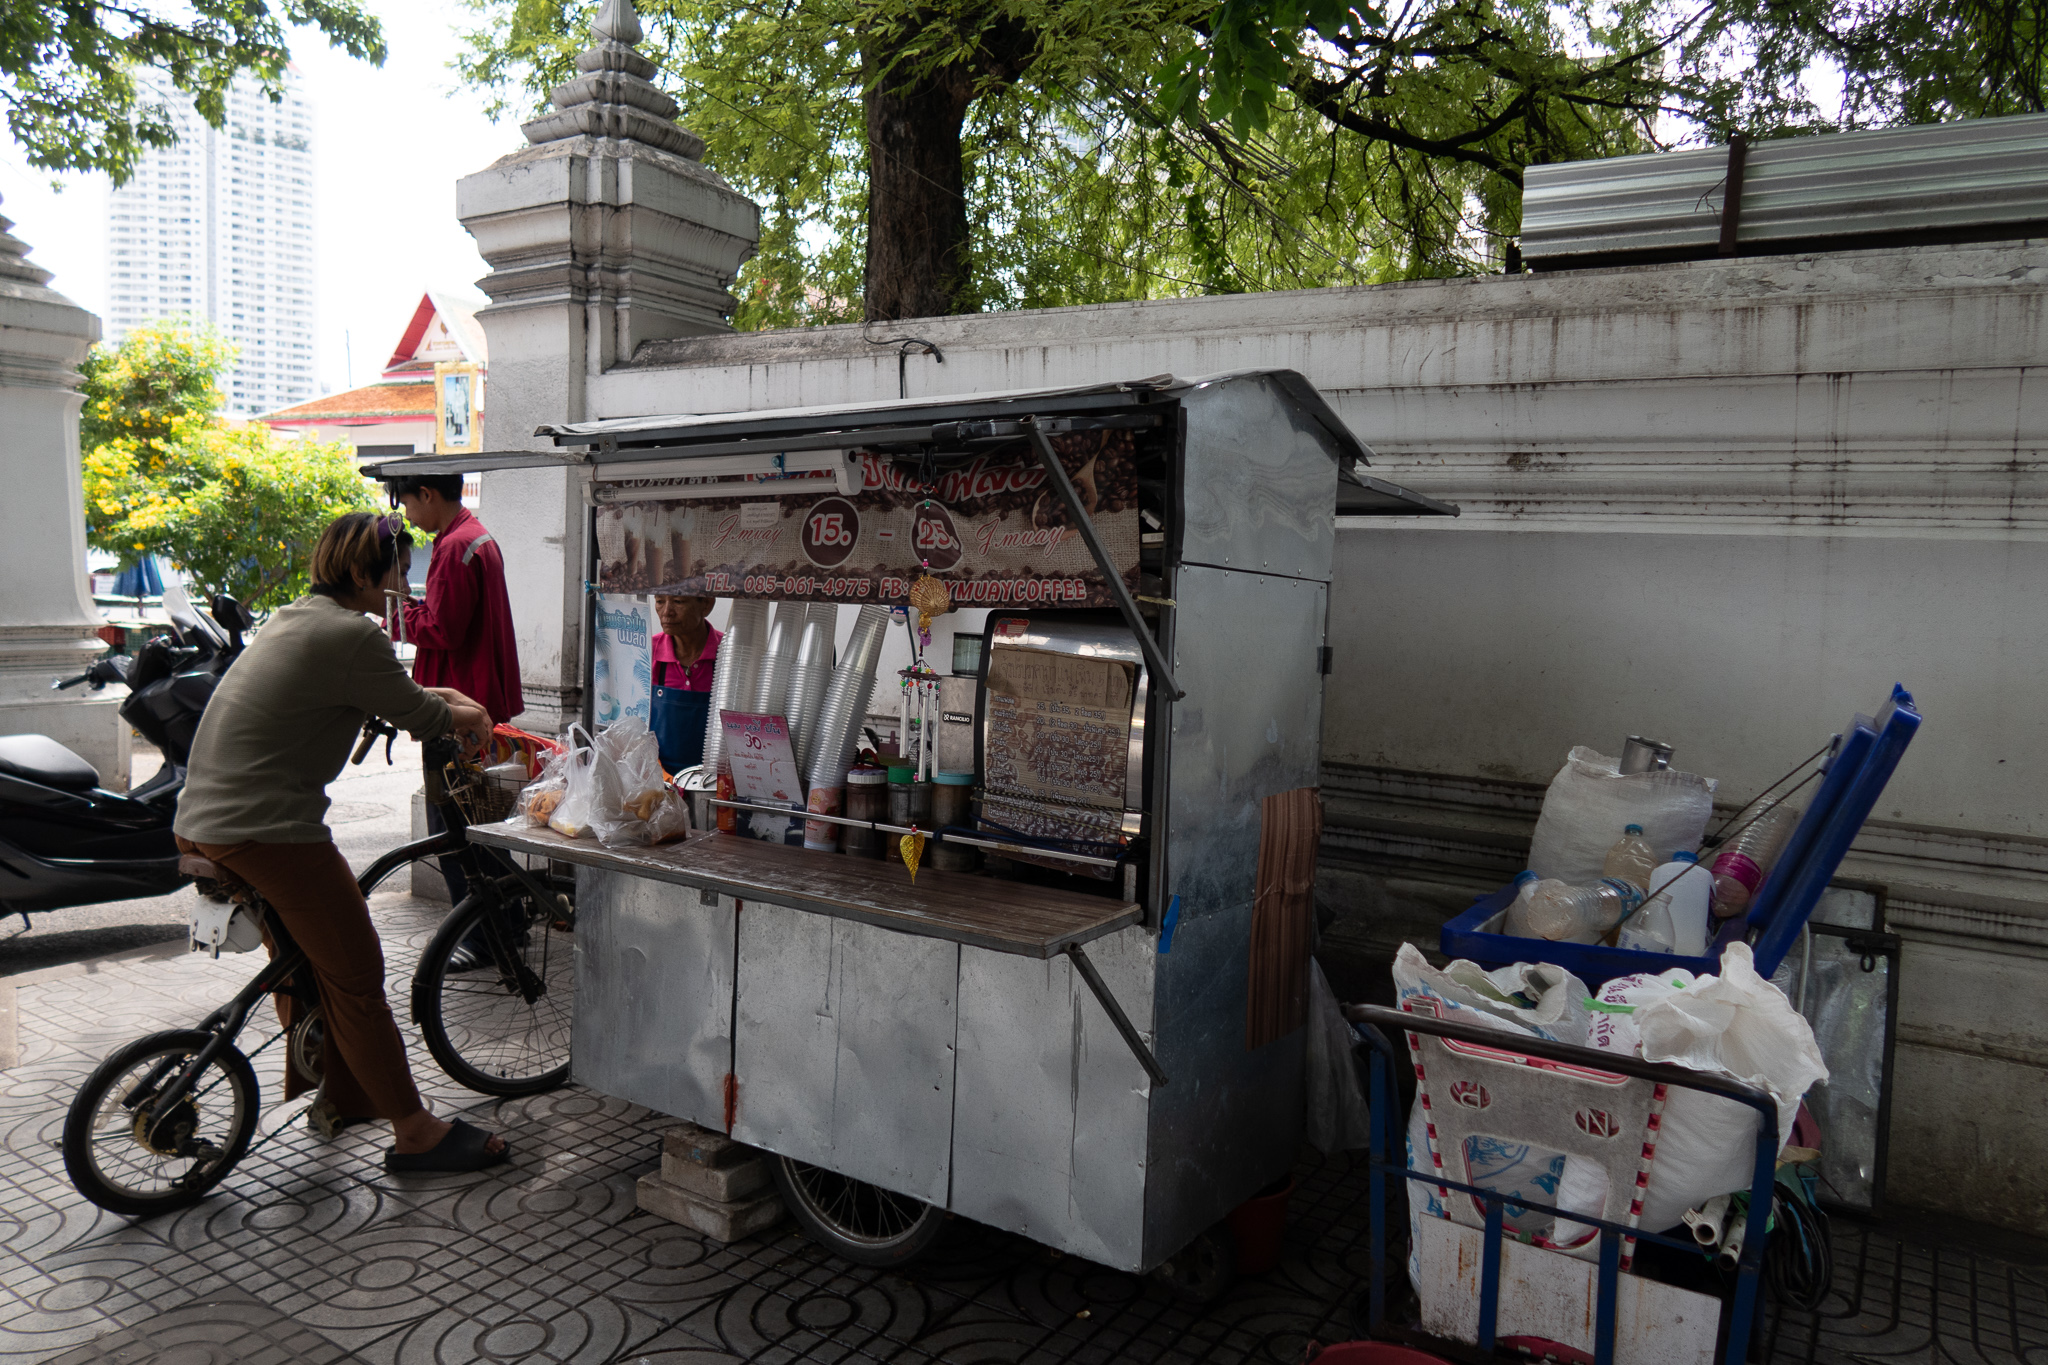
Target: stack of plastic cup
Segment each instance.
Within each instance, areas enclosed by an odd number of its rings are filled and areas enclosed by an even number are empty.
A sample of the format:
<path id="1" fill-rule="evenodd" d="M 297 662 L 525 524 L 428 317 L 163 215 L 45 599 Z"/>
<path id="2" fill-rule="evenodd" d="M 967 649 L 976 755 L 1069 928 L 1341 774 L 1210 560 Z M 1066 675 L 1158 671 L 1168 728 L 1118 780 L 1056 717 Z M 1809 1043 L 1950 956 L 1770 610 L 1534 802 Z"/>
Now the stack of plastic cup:
<path id="1" fill-rule="evenodd" d="M 752 680 L 757 674 L 767 626 L 768 603 L 736 598 L 715 664 L 703 756 L 706 771 L 715 774 L 724 764 L 724 732 L 720 711 L 728 709 L 738 710 L 748 698 Z"/>
<path id="2" fill-rule="evenodd" d="M 745 709 L 754 714 L 784 715 L 791 672 L 795 662 L 798 642 L 807 608 L 806 603 L 784 602 L 777 605 L 767 631 L 759 663 L 754 674 Z"/>
<path id="3" fill-rule="evenodd" d="M 889 616 L 887 607 L 868 605 L 861 608 L 847 648 L 834 669 L 806 743 L 807 753 L 802 769 L 807 785 L 839 786 L 857 751 L 859 735 L 872 695 Z"/>
<path id="4" fill-rule="evenodd" d="M 830 603 L 812 603 L 803 619 L 794 663 L 789 676 L 785 714 L 787 719 L 792 752 L 801 765 L 806 754 L 806 743 L 816 724 L 818 712 L 831 679 L 838 607 Z"/>

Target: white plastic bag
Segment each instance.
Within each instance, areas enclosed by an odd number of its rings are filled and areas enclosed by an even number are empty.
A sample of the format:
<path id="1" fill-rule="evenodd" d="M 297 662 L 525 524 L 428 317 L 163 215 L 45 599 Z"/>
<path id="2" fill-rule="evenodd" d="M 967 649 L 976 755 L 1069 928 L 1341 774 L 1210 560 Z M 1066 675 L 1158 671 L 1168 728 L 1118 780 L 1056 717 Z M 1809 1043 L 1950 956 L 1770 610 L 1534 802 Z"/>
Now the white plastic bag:
<path id="1" fill-rule="evenodd" d="M 1403 943 L 1393 967 L 1398 1009 L 1416 995 L 1443 1001 L 1444 1017 L 1485 1024 L 1506 1023 L 1519 1031 L 1555 1041 L 1578 1045 L 1585 1042 L 1589 1019 L 1587 986 L 1566 969 L 1548 964 L 1518 963 L 1489 973 L 1469 960 L 1457 959 L 1438 972 L 1412 944 Z M 1467 1014 L 1484 1015 L 1475 1022 Z"/>
<path id="2" fill-rule="evenodd" d="M 1676 851 L 1697 849 L 1711 815 L 1716 780 L 1670 770 L 1621 776 L 1618 760 L 1584 746 L 1575 747 L 1548 787 L 1532 840 L 1528 867 L 1540 877 L 1560 880 L 1571 886 L 1586 886 L 1603 875 L 1605 856 L 1629 823 L 1640 825 L 1660 864 Z"/>
<path id="3" fill-rule="evenodd" d="M 548 820 L 549 827 L 569 838 L 581 838 L 590 827 L 592 807 L 592 770 L 594 755 L 587 732 L 579 724 L 571 726 L 565 737 L 569 745 L 563 756 L 564 793 Z M 574 739 L 581 733 L 585 742 L 578 744 Z"/>
<path id="4" fill-rule="evenodd" d="M 592 747 L 590 823 L 600 842 L 610 848 L 654 844 L 689 830 L 687 804 L 668 785 L 659 761 L 658 740 L 644 720 L 630 716 L 600 731 Z"/>
<path id="5" fill-rule="evenodd" d="M 1602 1001 L 1633 1006 L 1633 1013 L 1604 1015 L 1617 1021 L 1604 1029 L 1596 1022 L 1589 1044 L 1744 1081 L 1770 1093 L 1778 1110 L 1780 1151 L 1788 1141 L 1800 1102 L 1811 1085 L 1828 1077 L 1811 1028 L 1780 990 L 1756 974 L 1749 946 L 1737 940 L 1724 950 L 1720 976 L 1706 975 L 1676 987 L 1683 971 L 1617 979 L 1603 988 Z M 1754 1176 L 1757 1115 L 1746 1106 L 1702 1092 L 1673 1088 L 1667 1097 L 1641 1225 L 1658 1232 L 1677 1224 L 1685 1211 L 1717 1195 L 1749 1190 Z"/>
<path id="6" fill-rule="evenodd" d="M 1587 988 L 1574 974 L 1553 965 L 1520 963 L 1488 973 L 1469 960 L 1455 960 L 1438 972 L 1413 945 L 1403 943 L 1393 967 L 1398 1008 L 1419 997 L 1438 1001 L 1442 1017 L 1516 1034 L 1584 1045 L 1589 1019 Z M 1600 1216 L 1607 1185 L 1606 1175 L 1598 1163 L 1565 1154 L 1537 1154 L 1522 1144 L 1498 1143 L 1472 1155 L 1470 1183 L 1492 1189 L 1527 1188 L 1531 1197 L 1570 1212 Z M 1411 1231 L 1410 1278 L 1419 1276 L 1420 1217 L 1445 1215 L 1437 1186 L 1409 1181 Z M 1518 1232 L 1541 1232 L 1560 1242 L 1574 1242 L 1584 1235 L 1583 1225 L 1531 1211 L 1508 1219 Z M 1426 1116 L 1418 1099 L 1412 1106 L 1407 1133 L 1407 1161 L 1411 1170 L 1431 1171 Z"/>

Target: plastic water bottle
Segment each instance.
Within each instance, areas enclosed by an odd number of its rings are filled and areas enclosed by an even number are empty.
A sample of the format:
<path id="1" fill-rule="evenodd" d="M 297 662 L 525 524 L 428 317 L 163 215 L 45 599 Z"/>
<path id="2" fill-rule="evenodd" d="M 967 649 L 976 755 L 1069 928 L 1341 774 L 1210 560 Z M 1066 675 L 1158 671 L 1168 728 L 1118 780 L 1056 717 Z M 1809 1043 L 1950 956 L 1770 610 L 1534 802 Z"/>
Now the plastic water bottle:
<path id="1" fill-rule="evenodd" d="M 1622 925 L 1618 938 L 1618 946 L 1627 950 L 1670 954 L 1675 952 L 1676 931 L 1673 925 L 1668 897 L 1660 895 L 1652 898 Z"/>
<path id="2" fill-rule="evenodd" d="M 1642 826 L 1633 823 L 1626 826 L 1623 836 L 1607 852 L 1603 867 L 1603 876 L 1628 881 L 1646 893 L 1652 887 L 1649 876 L 1658 863 L 1656 852 L 1644 838 Z"/>
<path id="3" fill-rule="evenodd" d="M 1800 819 L 1800 809 L 1779 804 L 1757 816 L 1717 854 L 1713 862 L 1712 915 L 1724 920 L 1744 912 L 1775 864 Z"/>
<path id="4" fill-rule="evenodd" d="M 1699 865 L 1695 854 L 1681 850 L 1651 873 L 1649 890 L 1653 893 L 1642 910 L 1624 927 L 1620 942 L 1623 947 L 1641 946 L 1651 951 L 1671 952 L 1686 956 L 1702 956 L 1706 953 L 1712 880 L 1709 870 Z M 1655 947 L 1630 943 L 1632 930 L 1639 936 L 1657 936 L 1665 946 Z"/>
<path id="5" fill-rule="evenodd" d="M 1620 923 L 1642 902 L 1642 890 L 1632 883 L 1618 878 L 1603 878 L 1587 887 L 1572 887 L 1556 879 L 1544 879 L 1526 887 L 1518 906 L 1522 925 L 1521 936 L 1563 942 L 1593 943 Z"/>
<path id="6" fill-rule="evenodd" d="M 1530 889 L 1539 879 L 1533 871 L 1525 870 L 1516 875 L 1512 884 L 1517 896 L 1510 903 L 1503 920 L 1502 932 L 1510 936 L 1529 937 L 1526 925 L 1526 908 Z"/>

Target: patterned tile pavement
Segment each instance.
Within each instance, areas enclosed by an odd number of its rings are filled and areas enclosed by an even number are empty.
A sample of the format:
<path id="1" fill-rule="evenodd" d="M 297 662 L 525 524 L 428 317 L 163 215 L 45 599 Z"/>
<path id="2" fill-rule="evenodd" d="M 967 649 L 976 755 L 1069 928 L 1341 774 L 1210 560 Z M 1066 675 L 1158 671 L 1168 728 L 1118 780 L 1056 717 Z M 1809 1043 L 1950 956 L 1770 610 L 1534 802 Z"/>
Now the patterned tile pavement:
<path id="1" fill-rule="evenodd" d="M 303 1128 L 297 1104 L 267 1111 L 256 1147 L 216 1194 L 186 1212 L 136 1224 L 95 1210 L 68 1187 L 57 1146 L 64 1105 L 101 1055 L 142 1032 L 192 1022 L 245 980 L 255 961 L 175 956 L 134 958 L 91 973 L 43 973 L 18 985 L 20 1061 L 0 1078 L 0 1361 L 61 1361 L 65 1365 L 208 1365 L 212 1362 L 646 1362 L 651 1365 L 811 1362 L 910 1365 L 1298 1363 L 1309 1341 L 1350 1338 L 1365 1264 L 1365 1179 L 1347 1158 L 1303 1164 L 1282 1267 L 1202 1311 L 1178 1303 L 1159 1286 L 958 1220 L 928 1257 L 902 1273 L 856 1268 L 827 1256 L 788 1227 L 727 1247 L 635 1210 L 634 1180 L 655 1165 L 662 1117 L 576 1087 L 521 1101 L 488 1101 L 452 1086 L 419 1048 L 414 1069 L 435 1108 L 507 1132 L 516 1156 L 509 1170 L 396 1181 L 377 1164 L 386 1135 L 362 1128 L 324 1144 Z M 1767 1354 L 1774 1361 L 2048 1365 L 2048 1269 L 1838 1225 L 1838 1291 L 1821 1314 L 1771 1322 Z M 403 980 L 442 908 L 393 894 L 373 900 L 397 982 Z M 255 1060 L 272 1095 L 282 1059 L 275 1048 Z"/>

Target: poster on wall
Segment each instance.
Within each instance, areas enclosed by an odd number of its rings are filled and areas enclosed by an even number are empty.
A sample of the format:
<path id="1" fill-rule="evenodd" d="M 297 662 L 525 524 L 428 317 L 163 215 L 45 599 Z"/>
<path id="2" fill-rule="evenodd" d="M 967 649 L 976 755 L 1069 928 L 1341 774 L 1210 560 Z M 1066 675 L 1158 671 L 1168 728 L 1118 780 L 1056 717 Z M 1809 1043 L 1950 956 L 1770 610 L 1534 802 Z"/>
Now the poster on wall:
<path id="1" fill-rule="evenodd" d="M 436 432 L 436 454 L 474 454 L 482 449 L 481 413 L 482 373 L 477 365 L 459 362 L 437 362 L 435 366 Z"/>
<path id="2" fill-rule="evenodd" d="M 655 623 L 651 606 L 642 598 L 602 593 L 595 598 L 596 627 L 591 676 L 593 695 L 592 714 L 596 724 L 603 727 L 629 716 L 649 722 L 651 703 L 651 641 Z"/>
<path id="3" fill-rule="evenodd" d="M 915 468 L 879 455 L 858 454 L 851 463 L 856 487 L 846 496 L 829 477 L 740 484 L 732 496 L 611 501 L 597 512 L 600 588 L 607 592 L 699 594 L 842 602 L 902 602 L 926 562 L 960 606 L 1113 606 L 1107 583 L 1033 455 L 1019 453 L 978 456 L 943 466 L 929 494 L 918 485 Z M 1113 565 L 1133 590 L 1137 588 L 1139 543 L 1134 442 L 1128 431 L 1096 431 L 1051 438 Z"/>

